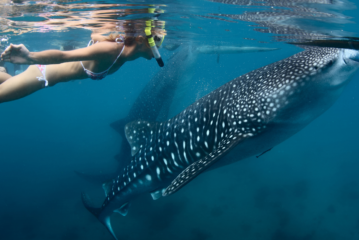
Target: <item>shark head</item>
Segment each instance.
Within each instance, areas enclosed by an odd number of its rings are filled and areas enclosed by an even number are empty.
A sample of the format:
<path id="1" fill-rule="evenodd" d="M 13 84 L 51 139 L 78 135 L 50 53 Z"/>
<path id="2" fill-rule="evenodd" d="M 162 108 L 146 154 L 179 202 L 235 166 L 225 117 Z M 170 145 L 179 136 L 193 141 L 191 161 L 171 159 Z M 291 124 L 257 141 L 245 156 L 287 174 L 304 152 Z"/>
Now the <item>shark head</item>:
<path id="1" fill-rule="evenodd" d="M 352 64 L 358 64 L 359 62 L 359 51 L 357 50 L 348 49 L 344 49 L 343 52 L 344 52 L 343 56 L 343 60 L 344 59 L 350 60 L 356 62 Z"/>
<path id="2" fill-rule="evenodd" d="M 328 59 L 328 61 L 323 61 L 319 62 L 318 69 L 322 71 L 321 77 L 323 82 L 327 82 L 330 86 L 335 87 L 340 87 L 347 82 L 347 78 L 349 80 L 359 67 L 359 51 L 354 50 L 350 49 L 338 49 L 337 57 L 333 57 L 332 59 Z M 328 80 L 324 80 L 326 77 Z"/>

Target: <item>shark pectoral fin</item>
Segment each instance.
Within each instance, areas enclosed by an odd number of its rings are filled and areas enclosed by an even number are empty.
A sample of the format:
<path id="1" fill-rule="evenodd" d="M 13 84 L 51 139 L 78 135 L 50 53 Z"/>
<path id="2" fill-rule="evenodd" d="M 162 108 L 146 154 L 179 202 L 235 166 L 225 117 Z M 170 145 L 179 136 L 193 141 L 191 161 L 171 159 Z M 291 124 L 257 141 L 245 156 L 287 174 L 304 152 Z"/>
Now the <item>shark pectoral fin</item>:
<path id="1" fill-rule="evenodd" d="M 130 203 L 128 202 L 124 204 L 120 207 L 120 208 L 114 211 L 115 212 L 121 214 L 122 216 L 126 216 L 128 212 L 130 205 Z"/>
<path id="2" fill-rule="evenodd" d="M 109 180 L 111 181 L 108 181 L 102 184 L 102 187 L 105 193 L 106 198 L 107 197 L 109 192 L 111 191 L 113 185 L 113 181 L 112 183 L 113 180 Z"/>
<path id="3" fill-rule="evenodd" d="M 151 192 L 151 195 L 154 201 L 155 200 L 156 200 L 160 198 L 161 196 L 162 198 L 162 195 L 165 190 L 166 189 L 161 189 L 153 192 Z"/>
<path id="4" fill-rule="evenodd" d="M 139 121 L 135 121 L 128 123 L 125 127 L 125 131 L 126 137 L 131 147 L 131 153 L 133 157 L 142 147 L 143 146 L 153 138 L 154 138 L 157 132 L 158 126 L 159 128 L 159 123 L 155 122 L 150 123 L 150 122 L 138 120 Z"/>
<path id="5" fill-rule="evenodd" d="M 206 156 L 202 159 L 193 163 L 180 173 L 165 190 L 162 195 L 167 196 L 174 193 L 180 189 L 201 173 L 214 163 L 221 157 L 226 154 L 229 149 L 239 142 L 227 139 L 223 139 L 219 144 L 216 150 Z"/>

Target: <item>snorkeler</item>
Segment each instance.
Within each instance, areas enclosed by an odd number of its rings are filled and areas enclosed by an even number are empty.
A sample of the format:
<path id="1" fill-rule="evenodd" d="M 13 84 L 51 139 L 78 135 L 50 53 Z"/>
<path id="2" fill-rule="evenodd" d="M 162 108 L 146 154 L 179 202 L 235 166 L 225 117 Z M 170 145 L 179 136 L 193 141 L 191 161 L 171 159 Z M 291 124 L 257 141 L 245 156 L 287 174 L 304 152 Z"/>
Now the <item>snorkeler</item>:
<path id="1" fill-rule="evenodd" d="M 90 78 L 94 80 L 100 80 L 117 71 L 125 62 L 134 60 L 141 57 L 148 59 L 155 58 L 160 66 L 163 67 L 163 62 L 157 48 L 161 45 L 164 37 L 164 32 L 156 31 L 146 28 L 144 34 L 126 34 L 125 36 L 117 35 L 111 35 L 107 37 L 97 34 L 92 34 L 90 43 L 87 47 L 69 51 L 49 50 L 38 52 L 30 52 L 23 44 L 17 45 L 10 44 L 1 55 L 1 60 L 17 64 L 29 64 L 30 66 L 23 72 L 18 75 L 12 77 L 8 74 L 0 72 L 0 103 L 19 99 L 31 94 L 43 88 L 56 85 L 57 83 Z"/>

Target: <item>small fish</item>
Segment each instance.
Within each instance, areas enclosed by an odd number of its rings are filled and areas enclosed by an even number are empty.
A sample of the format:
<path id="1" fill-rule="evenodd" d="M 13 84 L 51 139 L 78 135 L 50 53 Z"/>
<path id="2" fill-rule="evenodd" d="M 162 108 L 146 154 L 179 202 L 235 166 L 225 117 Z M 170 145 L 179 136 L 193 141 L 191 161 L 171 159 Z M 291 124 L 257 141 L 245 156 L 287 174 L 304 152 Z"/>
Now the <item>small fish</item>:
<path id="1" fill-rule="evenodd" d="M 260 154 L 255 157 L 258 158 L 271 150 L 273 149 L 271 148 L 266 150 Z"/>

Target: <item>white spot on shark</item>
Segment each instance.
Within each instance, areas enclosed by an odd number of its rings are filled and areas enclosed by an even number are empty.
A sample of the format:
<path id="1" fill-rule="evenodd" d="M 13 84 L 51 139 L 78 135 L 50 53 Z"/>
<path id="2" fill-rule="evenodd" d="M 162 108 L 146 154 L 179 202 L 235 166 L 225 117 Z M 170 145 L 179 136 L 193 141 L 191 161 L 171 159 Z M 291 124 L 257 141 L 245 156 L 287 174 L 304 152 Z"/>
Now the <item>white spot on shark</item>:
<path id="1" fill-rule="evenodd" d="M 158 166 L 156 169 L 157 176 L 160 180 L 160 170 Z"/>

